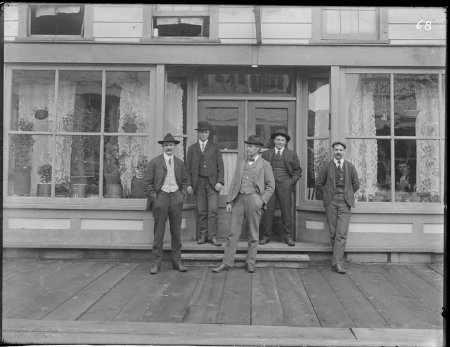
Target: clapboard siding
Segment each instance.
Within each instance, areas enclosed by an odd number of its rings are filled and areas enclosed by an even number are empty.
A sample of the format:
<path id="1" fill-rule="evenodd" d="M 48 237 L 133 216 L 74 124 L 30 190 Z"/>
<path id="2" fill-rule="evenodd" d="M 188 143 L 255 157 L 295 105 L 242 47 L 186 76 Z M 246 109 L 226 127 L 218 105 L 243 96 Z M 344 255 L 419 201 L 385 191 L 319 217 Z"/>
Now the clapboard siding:
<path id="1" fill-rule="evenodd" d="M 18 11 L 18 6 L 16 5 L 6 4 L 4 7 L 4 41 L 13 40 L 18 36 L 18 24 L 19 26 L 18 19 L 19 18 Z"/>
<path id="2" fill-rule="evenodd" d="M 223 23 L 246 23 L 244 22 L 254 23 L 255 20 L 252 6 L 219 6 L 219 27 Z"/>
<path id="3" fill-rule="evenodd" d="M 425 30 L 423 25 L 421 29 L 417 29 L 415 22 L 414 24 L 389 24 L 389 39 L 406 39 L 411 40 L 415 39 L 420 40 L 434 40 L 438 39 L 445 40 L 446 34 L 446 25 L 442 24 L 432 24 L 430 30 Z"/>
<path id="4" fill-rule="evenodd" d="M 93 22 L 93 35 L 95 38 L 106 37 L 115 37 L 119 38 L 132 37 L 142 37 L 143 27 L 142 23 L 111 23 Z"/>
<path id="5" fill-rule="evenodd" d="M 265 23 L 312 23 L 311 7 L 287 6 L 279 7 L 269 6 L 263 6 L 261 16 L 263 25 Z"/>
<path id="6" fill-rule="evenodd" d="M 255 38 L 256 37 L 254 24 L 250 23 L 220 23 L 219 26 L 219 39 L 228 39 L 232 38 L 241 39 Z"/>
<path id="7" fill-rule="evenodd" d="M 283 39 L 305 39 L 311 38 L 311 24 L 286 23 L 287 24 L 262 24 L 262 36 L 264 44 L 267 41 L 264 39 L 276 39 L 274 38 Z"/>
<path id="8" fill-rule="evenodd" d="M 18 19 L 18 7 L 17 5 L 5 4 L 4 11 L 4 18 L 5 22 L 8 21 L 17 21 Z"/>
<path id="9" fill-rule="evenodd" d="M 16 37 L 18 34 L 18 21 L 5 21 L 4 24 L 4 34 L 5 38 L 8 37 Z"/>
<path id="10" fill-rule="evenodd" d="M 93 18 L 94 22 L 118 22 L 116 23 L 125 22 L 143 22 L 143 5 L 134 6 L 130 5 L 114 6 L 105 6 L 95 5 L 93 9 Z"/>
<path id="11" fill-rule="evenodd" d="M 443 24 L 446 17 L 446 14 L 444 8 L 409 8 L 389 8 L 389 24 L 400 23 L 417 23 L 422 20 L 423 22 L 430 21 L 433 23 L 439 23 Z"/>

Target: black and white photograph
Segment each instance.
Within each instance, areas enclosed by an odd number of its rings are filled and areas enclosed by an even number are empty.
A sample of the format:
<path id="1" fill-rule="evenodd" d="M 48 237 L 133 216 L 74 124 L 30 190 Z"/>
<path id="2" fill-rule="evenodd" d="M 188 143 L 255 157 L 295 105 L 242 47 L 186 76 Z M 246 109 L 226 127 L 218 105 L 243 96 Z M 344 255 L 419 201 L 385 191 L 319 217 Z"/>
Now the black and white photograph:
<path id="1" fill-rule="evenodd" d="M 2 345 L 201 346 L 367 346 L 446 346 L 446 216 L 447 190 L 446 118 L 447 6 L 358 6 L 231 3 L 225 4 L 68 3 L 5 2 L 0 5 L 3 28 Z"/>

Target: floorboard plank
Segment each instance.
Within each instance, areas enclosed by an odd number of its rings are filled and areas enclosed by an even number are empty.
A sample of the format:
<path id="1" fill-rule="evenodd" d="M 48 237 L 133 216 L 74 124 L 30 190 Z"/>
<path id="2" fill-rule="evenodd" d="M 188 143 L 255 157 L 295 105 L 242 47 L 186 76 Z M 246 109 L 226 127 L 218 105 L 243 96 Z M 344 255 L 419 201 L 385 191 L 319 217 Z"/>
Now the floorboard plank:
<path id="1" fill-rule="evenodd" d="M 355 323 L 350 318 L 327 281 L 319 271 L 315 269 L 308 269 L 300 272 L 301 276 L 303 282 L 318 318 L 322 327 L 332 327 L 337 328 L 354 327 Z"/>
<path id="2" fill-rule="evenodd" d="M 285 325 L 290 326 L 320 327 L 320 323 L 305 287 L 301 279 L 302 274 L 305 273 L 305 270 L 281 269 L 275 269 L 274 274 L 275 280 L 282 308 Z"/>
<path id="3" fill-rule="evenodd" d="M 358 283 L 365 296 L 369 299 L 377 310 L 389 324 L 390 328 L 428 328 L 429 324 L 423 321 L 422 317 L 418 310 L 415 298 L 412 292 L 403 288 L 394 280 L 387 275 L 383 268 L 378 265 L 360 265 L 352 268 L 349 274 L 354 282 Z"/>
<path id="4" fill-rule="evenodd" d="M 251 325 L 266 325 L 277 326 L 284 325 L 284 321 L 283 312 L 279 295 L 276 285 L 275 277 L 272 269 L 268 268 L 264 268 L 257 271 L 252 277 L 252 303 L 251 312 L 252 314 Z"/>
<path id="5" fill-rule="evenodd" d="M 444 269 L 443 264 L 439 263 L 434 263 L 436 264 L 429 264 L 428 266 L 432 269 L 438 273 L 443 276 L 444 274 Z"/>
<path id="6" fill-rule="evenodd" d="M 436 289 L 441 292 L 443 292 L 443 286 L 444 280 L 443 276 L 438 273 L 426 265 L 419 265 L 415 264 L 417 265 L 408 265 L 408 268 L 413 271 L 430 284 Z"/>
<path id="7" fill-rule="evenodd" d="M 210 268 L 206 268 L 206 272 L 204 275 L 204 282 L 200 294 L 190 304 L 190 308 L 184 318 L 183 322 L 188 323 L 216 323 L 220 302 L 222 296 L 224 283 L 226 276 L 226 272 L 218 273 L 211 273 Z"/>
<path id="8" fill-rule="evenodd" d="M 217 323 L 222 324 L 236 324 L 251 325 L 251 287 L 252 275 L 244 270 L 239 268 L 226 271 L 226 276 L 217 318 Z"/>
<path id="9" fill-rule="evenodd" d="M 349 316 L 354 323 L 356 327 L 363 328 L 363 327 L 380 328 L 387 328 L 389 325 L 372 305 L 370 301 L 366 298 L 359 288 L 358 284 L 353 282 L 350 276 L 344 276 L 333 271 L 328 268 L 319 270 L 322 275 L 323 275 L 330 285 L 333 291 Z M 354 266 L 351 265 L 347 266 L 347 271 L 351 272 Z"/>
<path id="10" fill-rule="evenodd" d="M 138 264 L 126 263 L 122 264 L 117 264 L 99 277 L 89 285 L 81 290 L 62 304 L 56 308 L 44 317 L 41 319 L 46 320 L 75 320 L 85 312 L 106 293 L 132 271 Z"/>
<path id="11" fill-rule="evenodd" d="M 188 303 L 190 302 L 195 289 L 201 277 L 201 274 L 204 269 L 197 267 L 190 267 L 188 272 L 182 273 L 178 273 L 162 293 L 160 298 L 151 310 L 149 310 L 145 318 L 146 321 L 151 322 L 167 322 L 178 323 L 182 322 L 187 311 Z"/>
<path id="12" fill-rule="evenodd" d="M 78 318 L 78 320 L 85 321 L 111 321 L 116 317 L 133 298 L 146 288 L 147 283 L 150 281 L 150 276 L 149 271 L 150 267 L 149 263 L 145 262 L 140 264 L 129 274 L 115 286 Z"/>

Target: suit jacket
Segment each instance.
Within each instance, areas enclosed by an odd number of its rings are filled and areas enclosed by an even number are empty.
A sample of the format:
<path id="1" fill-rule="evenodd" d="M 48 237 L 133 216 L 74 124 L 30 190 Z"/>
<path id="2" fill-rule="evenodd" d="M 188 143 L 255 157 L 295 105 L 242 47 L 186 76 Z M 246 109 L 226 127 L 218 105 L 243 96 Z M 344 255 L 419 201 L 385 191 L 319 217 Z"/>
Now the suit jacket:
<path id="1" fill-rule="evenodd" d="M 284 148 L 282 155 L 286 166 L 286 168 L 293 181 L 294 188 L 295 190 L 295 185 L 302 175 L 302 171 L 298 157 L 296 153 L 288 148 Z M 267 150 L 262 153 L 262 157 L 266 160 L 272 165 L 272 162 L 275 156 L 275 151 L 272 147 L 270 150 Z"/>
<path id="2" fill-rule="evenodd" d="M 271 166 L 269 162 L 268 162 L 260 156 L 255 162 L 257 173 L 255 179 L 255 189 L 257 193 L 263 201 L 265 206 L 274 192 L 275 188 L 275 182 Z M 227 198 L 227 203 L 231 203 L 237 196 L 239 192 L 241 184 L 242 178 L 243 173 L 247 158 L 241 158 L 237 166 L 230 185 L 229 192 Z"/>
<path id="3" fill-rule="evenodd" d="M 167 173 L 167 168 L 163 153 L 150 161 L 146 169 L 144 178 L 145 186 L 145 196 L 148 198 L 146 210 L 151 210 L 158 193 L 161 189 L 164 183 Z M 187 175 L 183 160 L 173 156 L 174 160 L 174 170 L 176 182 L 181 192 L 186 196 L 187 180 Z"/>
<path id="4" fill-rule="evenodd" d="M 224 184 L 224 164 L 219 145 L 208 140 L 204 153 L 208 175 L 208 180 L 213 188 L 218 183 Z M 193 187 L 194 191 L 196 191 L 198 180 L 199 165 L 201 153 L 201 149 L 198 140 L 196 144 L 191 145 L 188 149 L 186 164 L 186 169 L 188 178 L 187 185 Z"/>
<path id="5" fill-rule="evenodd" d="M 316 185 L 323 186 L 323 206 L 327 207 L 332 200 L 334 196 L 335 184 L 335 177 L 336 165 L 333 160 L 324 166 L 320 172 L 316 181 Z M 359 188 L 360 185 L 357 172 L 353 164 L 345 160 L 343 165 L 345 178 L 344 192 L 344 196 L 345 200 L 351 207 L 355 207 L 354 194 Z"/>

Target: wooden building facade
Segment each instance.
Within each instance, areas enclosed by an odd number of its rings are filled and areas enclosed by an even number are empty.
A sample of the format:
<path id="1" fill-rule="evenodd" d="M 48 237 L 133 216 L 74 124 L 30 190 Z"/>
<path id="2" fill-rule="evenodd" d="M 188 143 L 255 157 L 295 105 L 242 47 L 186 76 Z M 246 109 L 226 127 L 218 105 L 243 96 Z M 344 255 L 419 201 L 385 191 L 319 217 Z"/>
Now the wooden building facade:
<path id="1" fill-rule="evenodd" d="M 221 146 L 225 164 L 225 189 L 221 192 L 222 206 L 239 155 L 243 155 L 244 141 L 249 134 L 258 134 L 270 148 L 270 132 L 282 128 L 292 136 L 289 147 L 298 153 L 303 171 L 295 196 L 296 241 L 329 243 L 320 191 L 315 185 L 315 178 L 322 165 L 331 158 L 331 141 L 342 140 L 348 143 L 347 158 L 357 167 L 361 183 L 351 221 L 348 245 L 368 254 L 386 248 L 401 257 L 401 253 L 416 253 L 419 260 L 443 252 L 445 183 L 444 179 L 445 111 L 446 14 L 443 8 L 254 6 L 219 5 L 63 4 L 7 3 L 4 7 L 4 97 L 3 245 L 8 249 L 41 248 L 85 248 L 114 249 L 147 247 L 152 241 L 153 217 L 146 210 L 140 179 L 146 162 L 162 151 L 157 143 L 168 131 L 182 140 L 176 154 L 184 160 L 187 147 L 197 140 L 195 130 L 198 120 L 208 120 L 215 126 L 214 138 Z M 196 240 L 195 200 L 187 198 L 184 207 L 183 240 Z M 219 238 L 226 238 L 229 217 L 221 208 Z"/>

